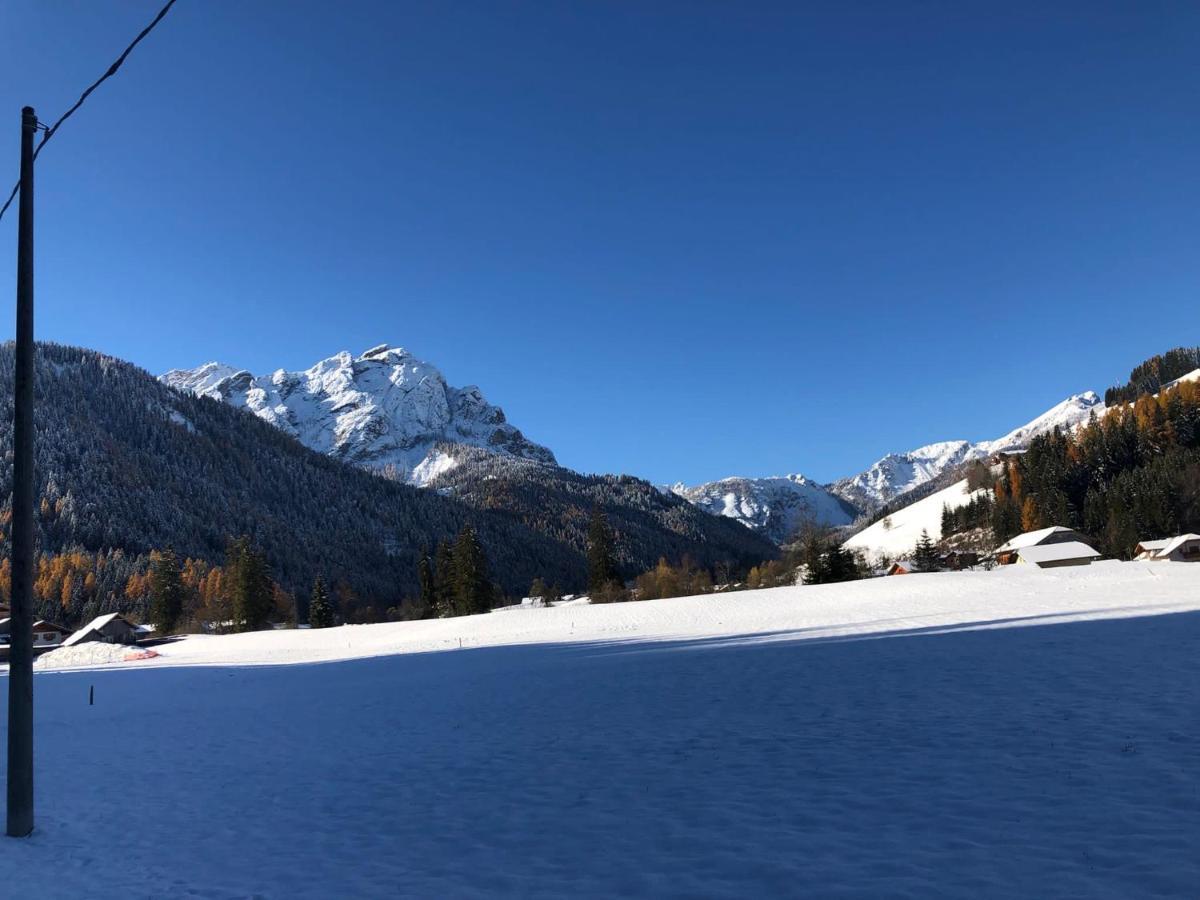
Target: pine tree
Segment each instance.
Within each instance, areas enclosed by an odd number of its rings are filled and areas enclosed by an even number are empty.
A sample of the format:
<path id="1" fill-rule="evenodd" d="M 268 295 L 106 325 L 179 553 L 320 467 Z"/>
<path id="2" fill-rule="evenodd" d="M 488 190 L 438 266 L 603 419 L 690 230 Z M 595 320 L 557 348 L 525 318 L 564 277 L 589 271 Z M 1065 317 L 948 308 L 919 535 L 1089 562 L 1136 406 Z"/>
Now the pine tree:
<path id="1" fill-rule="evenodd" d="M 227 548 L 225 568 L 229 575 L 228 581 L 229 597 L 235 629 L 239 631 L 251 631 L 260 629 L 267 623 L 273 608 L 273 588 L 265 555 L 244 536 L 230 541 Z"/>
<path id="2" fill-rule="evenodd" d="M 460 533 L 454 547 L 453 560 L 456 611 L 460 615 L 469 615 L 490 611 L 493 594 L 491 584 L 488 578 L 486 558 L 472 525 L 467 524 Z"/>
<path id="3" fill-rule="evenodd" d="M 184 586 L 182 580 L 181 571 L 174 549 L 168 548 L 152 557 L 150 576 L 150 619 L 158 635 L 172 634 L 178 624 L 183 608 Z"/>
<path id="4" fill-rule="evenodd" d="M 548 596 L 549 592 L 544 580 L 540 577 L 536 577 L 533 581 L 529 590 L 529 596 L 532 600 L 541 601 L 543 605 L 548 605 Z"/>
<path id="5" fill-rule="evenodd" d="M 309 624 L 311 628 L 326 628 L 334 626 L 334 612 L 323 577 L 318 576 L 313 585 L 309 609 Z"/>
<path id="6" fill-rule="evenodd" d="M 853 552 L 843 547 L 835 540 L 827 554 L 827 579 L 829 583 L 834 583 L 860 579 L 862 575 L 857 559 Z"/>
<path id="7" fill-rule="evenodd" d="M 921 572 L 933 572 L 939 568 L 938 558 L 936 548 L 927 531 L 923 529 L 914 551 L 913 562 Z"/>
<path id="8" fill-rule="evenodd" d="M 593 510 L 589 528 L 587 545 L 589 572 L 589 590 L 593 593 L 602 592 L 615 586 L 621 586 L 621 581 L 614 556 L 611 531 L 603 511 L 598 507 Z"/>
<path id="9" fill-rule="evenodd" d="M 418 563 L 419 600 L 426 616 L 434 614 L 437 603 L 436 581 L 432 562 L 427 550 L 422 550 Z"/>
<path id="10" fill-rule="evenodd" d="M 434 563 L 434 577 L 435 607 L 436 615 L 441 618 L 451 617 L 457 614 L 456 605 L 456 588 L 454 572 L 454 554 L 453 547 L 449 541 L 443 539 L 438 543 Z"/>

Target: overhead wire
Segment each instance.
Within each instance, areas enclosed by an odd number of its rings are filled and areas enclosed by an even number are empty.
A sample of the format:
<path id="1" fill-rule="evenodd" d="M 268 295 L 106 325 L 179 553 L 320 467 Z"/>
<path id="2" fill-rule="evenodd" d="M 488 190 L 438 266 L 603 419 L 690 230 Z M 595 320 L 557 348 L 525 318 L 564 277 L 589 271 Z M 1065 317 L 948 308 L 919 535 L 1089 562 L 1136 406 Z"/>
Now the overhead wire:
<path id="1" fill-rule="evenodd" d="M 109 67 L 104 74 L 89 86 L 69 109 L 61 115 L 53 125 L 49 126 L 39 123 L 37 127 L 44 133 L 34 150 L 33 156 L 35 160 L 43 147 L 70 116 L 79 109 L 96 88 L 118 71 L 136 46 L 157 26 L 177 0 L 168 0 L 151 22 L 141 31 Z M 18 193 L 20 183 L 18 180 L 0 211 L 0 220 Z"/>

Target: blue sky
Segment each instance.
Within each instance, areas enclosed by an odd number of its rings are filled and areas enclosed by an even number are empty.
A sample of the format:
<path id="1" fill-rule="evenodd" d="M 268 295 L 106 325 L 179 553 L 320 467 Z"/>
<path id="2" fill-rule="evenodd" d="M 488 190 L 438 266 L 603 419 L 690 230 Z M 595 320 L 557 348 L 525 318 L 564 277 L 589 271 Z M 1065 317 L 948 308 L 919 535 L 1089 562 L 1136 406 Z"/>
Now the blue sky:
<path id="1" fill-rule="evenodd" d="M 438 364 L 454 384 L 476 383 L 531 437 L 552 447 L 564 464 L 586 471 L 625 471 L 661 482 L 800 471 L 824 481 L 860 470 L 882 454 L 945 438 L 994 438 L 1072 393 L 1116 383 L 1139 360 L 1178 344 L 1200 344 L 1200 118 L 1200 7 L 1186 3 L 873 4 L 260 2 L 240 4 L 180 0 L 157 31 L 46 147 L 38 168 L 38 336 L 101 349 L 157 371 L 217 359 L 257 371 L 304 367 L 329 354 L 391 342 Z M 8 135 L 0 169 L 16 175 L 19 107 L 28 102 L 52 122 L 158 9 L 159 1 L 9 0 L 0 12 L 0 108 Z M 13 285 L 15 215 L 0 225 L 0 285 Z M 12 299 L 0 303 L 0 335 L 12 335 Z"/>

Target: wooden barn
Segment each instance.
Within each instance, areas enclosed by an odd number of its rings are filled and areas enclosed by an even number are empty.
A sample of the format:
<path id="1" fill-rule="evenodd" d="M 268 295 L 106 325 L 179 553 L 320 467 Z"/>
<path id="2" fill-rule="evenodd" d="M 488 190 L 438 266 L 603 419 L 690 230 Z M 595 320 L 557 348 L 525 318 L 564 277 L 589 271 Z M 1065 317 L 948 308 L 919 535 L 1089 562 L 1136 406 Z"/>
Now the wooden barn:
<path id="1" fill-rule="evenodd" d="M 62 642 L 65 647 L 93 641 L 124 644 L 135 644 L 138 638 L 138 629 L 119 614 L 113 613 L 96 618 Z"/>

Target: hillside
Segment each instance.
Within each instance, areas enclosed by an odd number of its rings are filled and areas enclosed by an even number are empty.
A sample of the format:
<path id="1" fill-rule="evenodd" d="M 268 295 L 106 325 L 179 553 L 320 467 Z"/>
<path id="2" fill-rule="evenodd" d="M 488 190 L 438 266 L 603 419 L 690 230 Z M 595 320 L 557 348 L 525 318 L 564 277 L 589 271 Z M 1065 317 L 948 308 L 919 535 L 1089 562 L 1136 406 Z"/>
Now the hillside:
<path id="1" fill-rule="evenodd" d="M 688 558 L 694 563 L 715 571 L 719 580 L 777 554 L 775 546 L 765 537 L 728 518 L 712 515 L 682 498 L 663 492 L 648 482 L 630 476 L 584 475 L 564 468 L 462 446 L 454 451 L 459 462 L 428 482 L 438 492 L 578 547 L 584 547 L 590 512 L 597 504 L 605 509 L 610 525 L 618 536 L 617 561 L 625 577 L 631 577 L 651 567 L 660 556 L 676 562 Z"/>
<path id="2" fill-rule="evenodd" d="M 942 538 L 942 513 L 944 506 L 955 510 L 987 490 L 969 491 L 965 478 L 878 520 L 849 539 L 843 545 L 848 549 L 862 551 L 869 560 L 884 558 L 898 559 L 911 554 L 924 530 L 934 542 Z"/>
<path id="3" fill-rule="evenodd" d="M 42 344 L 37 357 L 39 530 L 43 554 L 76 549 L 95 555 L 89 580 L 46 581 L 42 612 L 75 621 L 87 613 L 125 607 L 126 578 L 144 568 L 146 552 L 171 545 L 181 555 L 220 563 L 228 535 L 249 534 L 264 548 L 277 580 L 288 590 L 305 592 L 319 573 L 333 585 L 344 582 L 358 607 L 374 606 L 377 613 L 416 593 L 416 561 L 419 551 L 473 522 L 488 555 L 493 576 L 509 593 L 523 592 L 535 576 L 558 580 L 566 590 L 582 587 L 586 572 L 581 535 L 568 530 L 535 529 L 515 516 L 472 506 L 458 499 L 380 478 L 311 450 L 254 415 L 208 398 L 173 390 L 132 365 L 92 351 Z M 641 520 L 633 544 L 616 528 L 617 555 L 630 569 L 647 568 L 662 554 L 691 553 L 710 561 L 737 561 L 770 545 L 740 528 L 690 509 L 673 517 L 669 509 L 660 510 L 663 531 L 656 533 L 653 516 Z M 12 344 L 0 348 L 0 452 L 11 448 Z M 10 493 L 11 469 L 0 471 L 0 492 Z M 7 527 L 0 534 L 7 551 Z"/>

